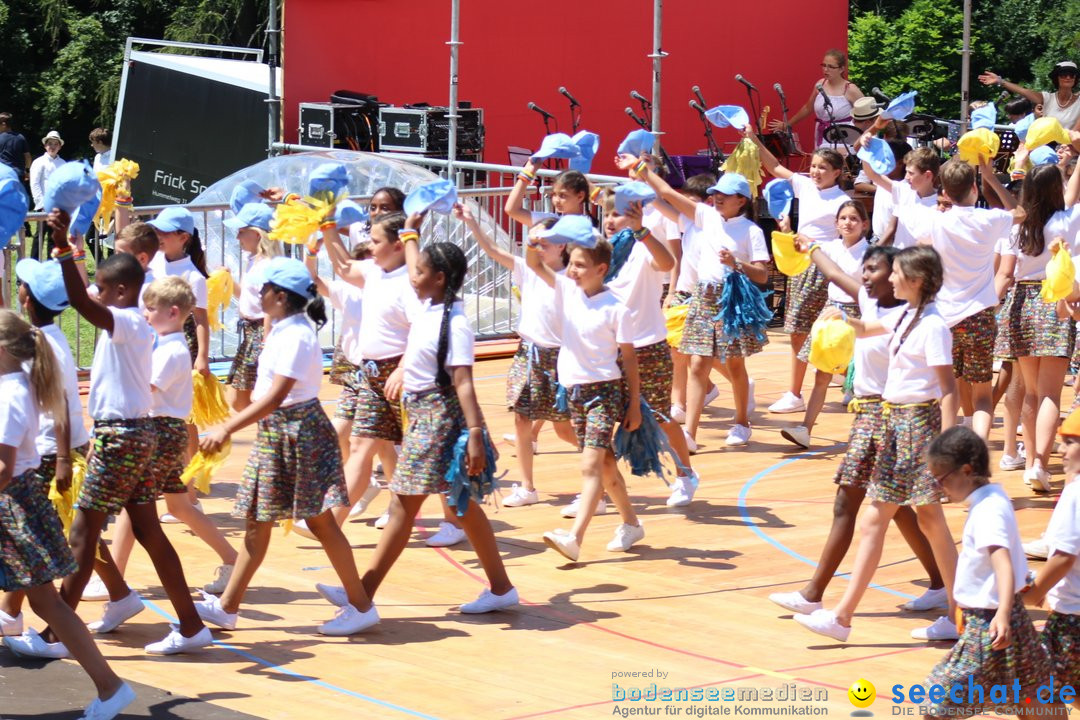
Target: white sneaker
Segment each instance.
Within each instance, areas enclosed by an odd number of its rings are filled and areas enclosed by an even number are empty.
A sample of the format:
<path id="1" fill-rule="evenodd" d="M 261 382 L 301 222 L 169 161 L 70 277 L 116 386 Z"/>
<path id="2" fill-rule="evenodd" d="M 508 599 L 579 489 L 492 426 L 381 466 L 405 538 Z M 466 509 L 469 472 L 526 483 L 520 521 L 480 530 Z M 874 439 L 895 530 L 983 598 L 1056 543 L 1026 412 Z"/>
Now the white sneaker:
<path id="1" fill-rule="evenodd" d="M 779 414 L 805 412 L 805 403 L 802 397 L 795 395 L 787 390 L 782 397 L 768 407 L 769 412 Z"/>
<path id="2" fill-rule="evenodd" d="M 20 636 L 4 637 L 4 643 L 7 648 L 20 657 L 46 659 L 63 659 L 69 656 L 68 651 L 62 642 L 46 643 L 34 629 L 28 628 Z"/>
<path id="3" fill-rule="evenodd" d="M 617 527 L 613 539 L 606 545 L 608 551 L 615 552 L 623 552 L 627 551 L 636 543 L 644 538 L 645 533 L 642 525 L 633 526 L 625 523 L 622 523 Z"/>
<path id="4" fill-rule="evenodd" d="M 707 407 L 719 397 L 720 391 L 718 386 L 714 384 L 711 390 L 707 391 L 707 392 L 704 398 L 704 406 Z"/>
<path id="5" fill-rule="evenodd" d="M 234 565 L 221 564 L 215 570 L 214 579 L 210 582 L 203 586 L 203 590 L 208 593 L 214 595 L 219 595 L 225 591 L 234 569 Z"/>
<path id="6" fill-rule="evenodd" d="M 374 527 L 379 530 L 384 529 L 389 522 L 390 518 L 390 511 L 386 510 L 374 523 Z"/>
<path id="7" fill-rule="evenodd" d="M 485 588 L 476 600 L 461 605 L 459 609 L 464 614 L 481 614 L 501 610 L 519 604 L 519 597 L 516 588 L 512 588 L 502 595 L 495 595 L 489 589 Z"/>
<path id="8" fill-rule="evenodd" d="M 999 468 L 1003 471 L 1013 471 L 1025 469 L 1026 460 L 1019 452 L 1016 456 L 1003 454 L 999 461 Z"/>
<path id="9" fill-rule="evenodd" d="M 794 618 L 799 624 L 815 633 L 843 642 L 847 641 L 851 631 L 851 627 L 845 627 L 839 624 L 834 613 L 828 610 L 821 609 L 808 614 L 795 614 Z"/>
<path id="10" fill-rule="evenodd" d="M 503 499 L 502 504 L 507 507 L 520 507 L 538 503 L 539 497 L 537 490 L 528 490 L 523 486 L 516 483 L 512 485 L 511 493 L 507 497 Z"/>
<path id="11" fill-rule="evenodd" d="M 433 535 L 428 538 L 424 543 L 429 547 L 446 547 L 455 545 L 465 540 L 466 535 L 463 529 L 451 523 L 444 521 L 440 523 L 439 530 Z"/>
<path id="12" fill-rule="evenodd" d="M 562 518 L 576 518 L 578 513 L 580 502 L 580 494 L 578 494 L 570 505 L 564 507 L 561 511 Z M 602 515 L 606 513 L 607 505 L 606 501 L 602 495 L 597 503 L 595 515 Z"/>
<path id="13" fill-rule="evenodd" d="M 144 649 L 150 655 L 170 655 L 183 653 L 209 646 L 213 643 L 213 638 L 209 628 L 204 627 L 192 637 L 184 637 L 175 625 L 169 634 L 161 641 L 146 645 Z"/>
<path id="14" fill-rule="evenodd" d="M 96 699 L 85 708 L 84 714 L 80 720 L 112 720 L 116 717 L 136 699 L 136 695 L 134 691 L 127 683 L 123 683 L 119 689 L 107 700 Z"/>
<path id="15" fill-rule="evenodd" d="M 317 541 L 317 537 L 315 535 L 310 529 L 304 519 L 300 519 L 295 521 L 292 526 L 292 532 L 304 538 Z"/>
<path id="16" fill-rule="evenodd" d="M 808 615 L 823 609 L 823 602 L 814 602 L 806 600 L 799 591 L 790 591 L 792 592 L 773 593 L 768 596 L 768 599 L 783 608 L 798 614 L 804 614 Z"/>
<path id="17" fill-rule="evenodd" d="M 575 536 L 564 530 L 557 530 L 543 533 L 543 539 L 545 544 L 558 552 L 568 559 L 575 562 L 579 559 L 580 548 Z"/>
<path id="18" fill-rule="evenodd" d="M 109 599 L 109 592 L 101 579 L 94 573 L 84 590 L 81 596 L 81 601 L 100 601 Z"/>
<path id="19" fill-rule="evenodd" d="M 680 476 L 675 479 L 671 486 L 671 493 L 666 502 L 667 507 L 683 507 L 690 504 L 698 486 L 698 479 L 696 474 L 689 476 Z"/>
<path id="20" fill-rule="evenodd" d="M 1030 486 L 1035 493 L 1042 493 L 1049 492 L 1051 488 L 1050 481 L 1050 474 L 1040 465 L 1036 465 L 1024 472 L 1024 483 Z"/>
<path id="21" fill-rule="evenodd" d="M 160 522 L 163 524 L 181 524 L 183 521 L 170 513 L 167 512 L 160 516 Z M 196 501 L 193 505 L 194 509 L 199 512 L 203 511 L 200 501 Z"/>
<path id="22" fill-rule="evenodd" d="M 22 634 L 24 629 L 24 616 L 22 612 L 13 617 L 0 610 L 0 637 L 5 636 L 18 636 Z"/>
<path id="23" fill-rule="evenodd" d="M 516 447 L 517 438 L 515 433 L 507 433 L 503 435 L 504 442 L 505 441 Z M 538 442 L 534 441 L 531 443 L 532 447 L 532 451 L 534 455 L 538 453 Z"/>
<path id="24" fill-rule="evenodd" d="M 686 422 L 686 412 L 685 408 L 675 405 L 671 405 L 669 414 L 672 421 L 682 424 Z"/>
<path id="25" fill-rule="evenodd" d="M 332 619 L 322 624 L 319 628 L 319 634 L 330 636 L 346 636 L 358 633 L 377 625 L 380 619 L 374 604 L 367 612 L 361 612 L 350 604 L 343 605 Z"/>
<path id="26" fill-rule="evenodd" d="M 755 386 L 755 382 L 753 378 L 750 378 L 748 382 L 748 401 L 747 412 L 748 414 L 753 413 L 756 409 Z"/>
<path id="27" fill-rule="evenodd" d="M 374 477 L 372 477 L 368 487 L 364 492 L 359 500 L 351 509 L 348 515 L 349 519 L 362 515 L 370 504 L 373 499 L 378 496 L 382 488 Z"/>
<path id="28" fill-rule="evenodd" d="M 948 607 L 948 597 L 946 589 L 944 587 L 936 589 L 928 589 L 919 597 L 905 603 L 901 606 L 903 610 L 908 611 L 922 612 L 928 610 Z"/>
<path id="29" fill-rule="evenodd" d="M 805 426 L 799 425 L 782 429 L 781 434 L 785 439 L 804 449 L 810 448 L 810 432 Z"/>
<path id="30" fill-rule="evenodd" d="M 194 604 L 198 614 L 201 619 L 225 630 L 235 630 L 237 623 L 238 613 L 227 613 L 222 607 L 219 598 L 209 594 L 204 593 L 202 601 L 196 601 Z"/>
<path id="31" fill-rule="evenodd" d="M 693 455 L 697 453 L 699 448 L 698 444 L 695 439 L 691 436 L 685 428 L 682 428 L 682 430 L 689 454 Z"/>
<path id="32" fill-rule="evenodd" d="M 1034 559 L 1045 560 L 1049 558 L 1049 547 L 1044 537 L 1040 537 L 1039 539 L 1021 544 L 1026 555 Z"/>
<path id="33" fill-rule="evenodd" d="M 958 630 L 954 622 L 945 616 L 939 616 L 930 626 L 913 629 L 910 634 L 912 638 L 924 640 L 957 640 L 959 636 Z"/>
<path id="34" fill-rule="evenodd" d="M 123 623 L 142 612 L 145 608 L 138 593 L 132 590 L 126 597 L 118 601 L 105 603 L 102 619 L 89 624 L 89 628 L 93 633 L 104 634 L 111 632 Z"/>
<path id="35" fill-rule="evenodd" d="M 748 444 L 752 434 L 751 428 L 745 425 L 735 424 L 728 433 L 725 443 L 727 447 L 742 447 Z"/>
<path id="36" fill-rule="evenodd" d="M 321 583 L 318 583 L 314 586 L 321 597 L 331 604 L 340 607 L 350 604 L 345 589 L 340 586 L 334 586 Z"/>

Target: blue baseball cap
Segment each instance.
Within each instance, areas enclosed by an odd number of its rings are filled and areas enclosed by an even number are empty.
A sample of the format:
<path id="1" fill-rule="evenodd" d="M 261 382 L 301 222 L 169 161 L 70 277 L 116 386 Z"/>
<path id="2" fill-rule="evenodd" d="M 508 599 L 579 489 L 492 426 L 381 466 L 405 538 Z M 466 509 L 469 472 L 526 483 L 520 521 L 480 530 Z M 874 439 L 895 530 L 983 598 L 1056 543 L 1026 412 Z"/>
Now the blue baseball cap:
<path id="1" fill-rule="evenodd" d="M 367 206 L 362 206 L 351 200 L 346 199 L 339 202 L 336 207 L 335 214 L 335 221 L 339 229 L 344 230 L 348 229 L 352 224 L 367 222 L 370 216 L 369 210 Z"/>
<path id="2" fill-rule="evenodd" d="M 327 192 L 336 195 L 348 187 L 349 179 L 347 170 L 343 163 L 332 162 L 319 164 L 308 178 L 308 192 L 310 196 L 320 192 Z"/>
<path id="3" fill-rule="evenodd" d="M 261 194 L 265 191 L 259 184 L 251 180 L 246 180 L 234 187 L 231 193 L 229 204 L 234 213 L 238 214 L 243 206 L 250 203 L 257 203 L 262 202 Z"/>
<path id="4" fill-rule="evenodd" d="M 46 182 L 43 211 L 48 213 L 55 209 L 60 209 L 71 215 L 83 204 L 100 191 L 100 183 L 91 167 L 86 162 L 70 162 L 62 165 L 53 171 Z"/>
<path id="5" fill-rule="evenodd" d="M 162 232 L 170 232 L 181 231 L 192 235 L 195 230 L 194 216 L 183 206 L 171 206 L 162 211 L 152 220 L 147 224 Z"/>
<path id="6" fill-rule="evenodd" d="M 564 133 L 555 133 L 544 137 L 541 146 L 531 157 L 533 161 L 551 158 L 570 159 L 580 156 L 581 151 L 572 138 Z"/>
<path id="7" fill-rule="evenodd" d="M 589 218 L 584 215 L 565 215 L 556 222 L 551 228 L 539 232 L 536 234 L 554 244 L 573 244 L 588 248 L 592 248 L 596 246 L 598 236 Z"/>
<path id="8" fill-rule="evenodd" d="M 709 121 L 719 128 L 724 128 L 730 126 L 740 130 L 745 128 L 749 123 L 749 117 L 746 111 L 742 107 L 733 105 L 720 105 L 706 111 L 705 115 Z"/>
<path id="9" fill-rule="evenodd" d="M 317 293 L 313 278 L 303 262 L 293 258 L 278 256 L 261 265 L 252 281 L 262 284 L 271 283 L 306 298 L 314 299 Z"/>
<path id="10" fill-rule="evenodd" d="M 254 227 L 269 232 L 274 213 L 272 208 L 261 202 L 250 202 L 243 205 L 234 217 L 224 220 L 224 225 L 234 230 L 238 230 L 248 227 Z"/>
<path id="11" fill-rule="evenodd" d="M 1 177 L 0 182 L 0 249 L 6 248 L 12 236 L 16 234 L 22 225 L 29 207 L 29 200 L 20 180 L 16 177 Z M 1 163 L 0 167 L 8 167 Z"/>
<path id="12" fill-rule="evenodd" d="M 639 129 L 630 132 L 620 144 L 617 150 L 617 154 L 629 154 L 638 156 L 646 152 L 651 152 L 655 144 L 656 138 L 656 134 L 643 129 Z"/>
<path id="13" fill-rule="evenodd" d="M 600 138 L 597 134 L 587 131 L 580 131 L 570 139 L 579 150 L 578 156 L 570 158 L 569 167 L 586 175 L 590 172 L 593 160 L 598 150 L 600 142 Z"/>
<path id="14" fill-rule="evenodd" d="M 987 128 L 992 130 L 997 120 L 997 109 L 993 103 L 976 109 L 971 114 L 971 129 Z"/>
<path id="15" fill-rule="evenodd" d="M 75 212 L 71 218 L 70 229 L 72 233 L 82 236 L 86 235 L 89 229 L 95 215 L 96 215 L 102 199 L 102 191 L 99 185 L 97 192 L 79 207 Z"/>
<path id="16" fill-rule="evenodd" d="M 445 214 L 450 213 L 457 201 L 457 188 L 451 181 L 441 179 L 424 184 L 409 193 L 404 202 L 403 207 L 406 216 L 431 210 Z"/>
<path id="17" fill-rule="evenodd" d="M 748 180 L 743 176 L 737 173 L 732 172 L 728 172 L 719 178 L 718 182 L 707 190 L 708 194 L 741 195 L 749 199 L 753 197 Z"/>
<path id="18" fill-rule="evenodd" d="M 17 262 L 15 268 L 17 278 L 27 285 L 33 297 L 45 307 L 55 312 L 61 311 L 69 306 L 69 299 L 65 286 L 59 261 L 51 260 L 43 263 L 28 257 Z"/>
<path id="19" fill-rule="evenodd" d="M 617 186 L 614 192 L 614 206 L 616 211 L 620 214 L 625 214 L 629 208 L 631 203 L 639 202 L 644 205 L 651 202 L 657 198 L 656 193 L 648 184 L 638 181 L 634 181 Z"/>
<path id="20" fill-rule="evenodd" d="M 889 118 L 896 120 L 905 120 L 914 110 L 917 91 L 909 91 L 896 97 L 889 103 L 884 112 Z"/>
<path id="21" fill-rule="evenodd" d="M 858 158 L 868 163 L 875 172 L 881 175 L 886 175 L 894 170 L 896 166 L 895 155 L 887 142 L 880 138 L 872 138 L 856 152 Z"/>
<path id="22" fill-rule="evenodd" d="M 1029 156 L 1032 166 L 1037 166 L 1045 164 L 1057 164 L 1059 160 L 1059 156 L 1055 150 L 1044 144 L 1032 151 Z"/>
<path id="23" fill-rule="evenodd" d="M 794 194 L 790 180 L 775 178 L 766 184 L 763 192 L 770 214 L 774 218 L 780 218 L 789 214 Z"/>

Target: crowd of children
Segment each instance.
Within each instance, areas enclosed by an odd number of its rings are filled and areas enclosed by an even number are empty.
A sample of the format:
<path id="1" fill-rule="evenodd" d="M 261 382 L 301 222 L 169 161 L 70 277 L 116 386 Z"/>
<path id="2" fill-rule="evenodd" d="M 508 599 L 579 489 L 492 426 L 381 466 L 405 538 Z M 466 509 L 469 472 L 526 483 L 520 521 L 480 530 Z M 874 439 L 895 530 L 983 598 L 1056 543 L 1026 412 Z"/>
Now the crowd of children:
<path id="1" fill-rule="evenodd" d="M 150 654 L 183 654 L 212 644 L 209 625 L 231 630 L 279 520 L 320 543 L 342 585 L 315 586 L 337 613 L 318 628 L 325 635 L 357 634 L 379 623 L 375 593 L 409 541 L 415 518 L 428 494 L 440 496 L 444 520 L 429 546 L 470 541 L 490 585 L 460 612 L 486 614 L 519 602 L 481 502 L 494 490 L 492 445 L 473 383 L 474 337 L 463 307 L 466 255 L 455 243 L 420 241 L 426 206 L 387 186 L 376 191 L 362 220 L 339 211 L 306 240 L 305 261 L 292 258 L 273 237 L 275 202 L 295 202 L 274 188 L 237 199 L 226 222 L 244 254 L 235 288 L 239 341 L 228 377 L 233 416 L 198 437 L 192 418 L 194 374 L 209 374 L 208 267 L 193 215 L 182 206 L 166 209 L 148 223 L 121 222 L 116 254 L 97 265 L 91 286 L 68 212 L 50 211 L 54 261 L 23 260 L 16 266 L 22 314 L 0 311 L 0 636 L 19 656 L 77 659 L 99 690 L 86 718 L 113 718 L 134 694 L 109 668 L 74 611 L 83 599 L 109 599 L 90 632 L 111 633 L 145 607 L 123 576 L 134 540 L 145 547 L 178 619 Z M 840 187 L 845 160 L 830 148 L 813 153 L 807 177 L 783 167 L 748 129 L 765 170 L 784 181 L 799 202 L 797 226 L 786 209 L 777 220 L 807 264 L 787 281 L 785 332 L 791 336 L 791 381 L 772 413 L 805 413 L 782 437 L 806 449 L 834 373 L 818 368 L 809 400 L 802 399 L 815 322 L 845 322 L 855 333 L 850 394 L 854 418 L 846 454 L 836 474 L 835 513 L 815 575 L 802 589 L 769 596 L 811 631 L 846 642 L 857 606 L 879 564 L 889 522 L 894 519 L 929 577 L 929 589 L 904 609 L 950 611 L 913 637 L 958 642 L 930 678 L 948 686 L 973 673 L 989 682 L 1080 681 L 1080 518 L 1076 483 L 1068 482 L 1041 542 L 1048 565 L 1031 582 L 1009 497 L 991 478 L 986 442 L 998 401 L 1005 397 L 1008 432 L 1002 470 L 1020 469 L 1035 492 L 1051 491 L 1050 461 L 1060 435 L 1068 481 L 1080 470 L 1080 413 L 1060 424 L 1060 390 L 1076 349 L 1078 291 L 1052 302 L 1039 291 L 1055 253 L 1078 254 L 1080 174 L 1063 163 L 1033 166 L 1017 200 L 990 168 L 892 142 L 898 170 L 884 174 L 864 160 L 865 179 L 876 187 L 875 218 Z M 577 562 L 592 518 L 613 502 L 621 520 L 606 550 L 623 553 L 645 537 L 617 460 L 647 446 L 668 451 L 675 470 L 667 506 L 688 506 L 701 480 L 692 465 L 704 407 L 719 394 L 709 377 L 714 368 L 731 384 L 734 418 L 725 445 L 751 449 L 754 387 L 745 362 L 768 342 L 762 327 L 730 330 L 770 278 L 770 246 L 754 218 L 756 188 L 738 172 L 690 177 L 679 191 L 667 183 L 645 145 L 625 144 L 616 161 L 633 182 L 600 189 L 575 169 L 555 178 L 551 213 L 530 212 L 525 200 L 538 166 L 525 164 L 506 203 L 507 216 L 528 228 L 521 256 L 488 237 L 467 202 L 441 207 L 463 222 L 480 250 L 509 271 L 520 294 L 519 345 L 507 375 L 506 405 L 514 417 L 518 480 L 502 500 L 509 509 L 541 502 L 536 472 L 537 433 L 544 421 L 581 452 L 581 494 L 560 513 L 574 525 L 542 534 L 545 545 Z M 258 428 L 232 513 L 246 524 L 239 551 L 213 525 L 180 475 L 196 451 L 212 456 L 249 424 Z M 155 508 L 163 495 L 169 511 L 218 554 L 222 563 L 197 602 Z M 391 498 L 378 545 L 362 573 L 341 527 L 348 516 L 362 513 L 381 488 L 371 471 L 378 456 Z M 53 321 L 69 306 L 101 331 L 91 367 L 86 430 L 70 346 Z M 326 320 L 325 297 L 342 317 L 330 377 L 342 390 L 332 419 L 318 400 L 324 366 L 317 332 Z M 87 460 L 67 538 L 47 494 L 69 488 L 77 456 Z M 823 596 L 853 540 L 863 499 L 852 577 L 837 605 L 825 610 Z M 970 506 L 959 556 L 941 508 L 946 499 Z M 1040 638 L 1024 608 L 1045 599 L 1053 611 Z M 317 170 L 332 194 L 343 192 L 344 167 Z M 686 306 L 680 339 L 669 343 L 668 311 Z M 20 611 L 25 597 L 48 628 L 28 628 Z M 862 136 L 866 145 L 886 128 L 880 121 Z M 118 517 L 108 545 L 100 537 L 111 517 Z M 318 276 L 324 252 L 335 278 Z M 995 357 L 1004 364 L 993 387 Z"/>

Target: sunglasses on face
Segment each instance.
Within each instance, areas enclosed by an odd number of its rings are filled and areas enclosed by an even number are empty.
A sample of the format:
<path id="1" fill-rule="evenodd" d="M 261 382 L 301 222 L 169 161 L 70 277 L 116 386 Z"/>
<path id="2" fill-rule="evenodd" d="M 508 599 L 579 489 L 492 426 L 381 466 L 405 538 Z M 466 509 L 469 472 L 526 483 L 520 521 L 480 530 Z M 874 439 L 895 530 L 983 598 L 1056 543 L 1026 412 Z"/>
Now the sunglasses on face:
<path id="1" fill-rule="evenodd" d="M 839 70 L 841 66 L 832 65 L 824 63 L 822 63 L 821 66 L 822 69 L 826 69 Z"/>

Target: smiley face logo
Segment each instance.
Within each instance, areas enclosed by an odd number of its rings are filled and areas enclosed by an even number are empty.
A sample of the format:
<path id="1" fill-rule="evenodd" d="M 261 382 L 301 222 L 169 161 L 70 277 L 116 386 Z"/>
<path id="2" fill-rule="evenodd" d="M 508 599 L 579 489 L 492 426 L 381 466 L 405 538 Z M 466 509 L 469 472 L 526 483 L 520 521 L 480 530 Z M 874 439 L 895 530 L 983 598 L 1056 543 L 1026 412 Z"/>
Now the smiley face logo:
<path id="1" fill-rule="evenodd" d="M 848 697 L 851 704 L 857 708 L 867 708 L 872 704 L 876 697 L 876 690 L 873 684 L 865 679 L 860 678 L 848 688 Z"/>

